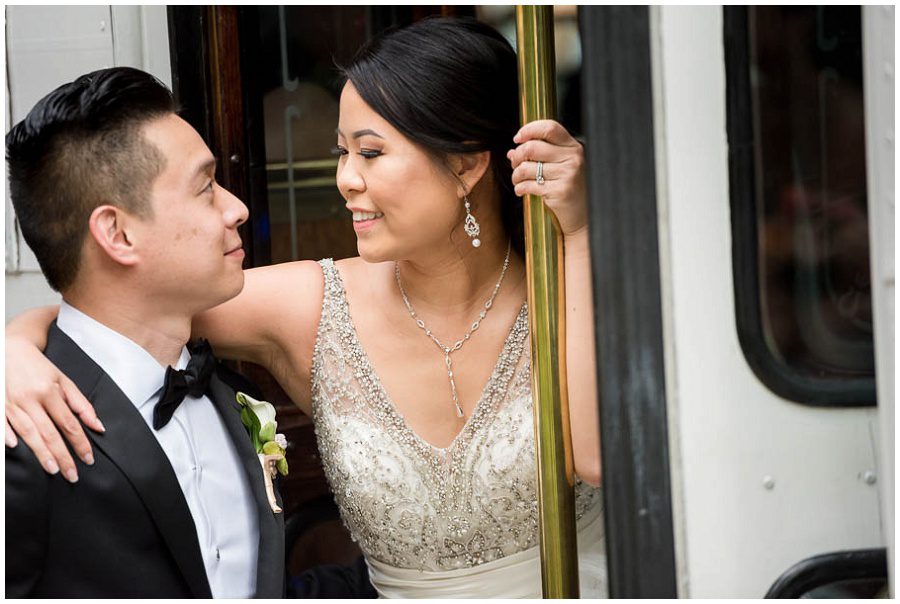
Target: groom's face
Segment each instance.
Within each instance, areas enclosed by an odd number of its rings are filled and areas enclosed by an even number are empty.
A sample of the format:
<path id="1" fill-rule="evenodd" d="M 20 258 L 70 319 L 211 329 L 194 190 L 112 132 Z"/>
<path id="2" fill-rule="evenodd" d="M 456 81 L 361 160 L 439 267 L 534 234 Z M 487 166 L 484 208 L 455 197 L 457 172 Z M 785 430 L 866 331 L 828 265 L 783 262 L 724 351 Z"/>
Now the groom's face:
<path id="1" fill-rule="evenodd" d="M 142 281 L 149 295 L 156 297 L 156 303 L 182 311 L 199 312 L 225 301 L 238 294 L 243 286 L 242 263 L 244 256 L 237 227 L 248 219 L 248 210 L 241 201 L 215 182 L 216 160 L 197 132 L 180 117 L 171 114 L 146 124 L 142 130 L 146 140 L 157 147 L 165 159 L 165 166 L 153 184 L 151 193 L 152 217 L 139 225 L 138 236 L 141 242 Z"/>

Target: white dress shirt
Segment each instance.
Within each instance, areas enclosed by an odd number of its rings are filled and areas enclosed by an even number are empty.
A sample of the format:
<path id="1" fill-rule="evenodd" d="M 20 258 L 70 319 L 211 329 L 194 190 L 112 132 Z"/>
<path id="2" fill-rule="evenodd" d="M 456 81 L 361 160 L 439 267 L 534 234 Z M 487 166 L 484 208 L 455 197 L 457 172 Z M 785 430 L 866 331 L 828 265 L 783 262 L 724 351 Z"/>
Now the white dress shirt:
<path id="1" fill-rule="evenodd" d="M 248 483 L 248 478 L 229 433 L 211 400 L 205 395 L 198 398 L 187 396 L 166 426 L 157 431 L 152 428 L 153 409 L 161 394 L 166 369 L 144 349 L 131 340 L 63 302 L 57 320 L 57 326 L 106 372 L 138 410 L 168 458 L 183 492 L 195 524 L 202 556 L 213 598 L 249 598 L 255 594 L 259 539 L 257 507 Z M 175 368 L 182 369 L 188 365 L 190 354 L 185 346 Z"/>

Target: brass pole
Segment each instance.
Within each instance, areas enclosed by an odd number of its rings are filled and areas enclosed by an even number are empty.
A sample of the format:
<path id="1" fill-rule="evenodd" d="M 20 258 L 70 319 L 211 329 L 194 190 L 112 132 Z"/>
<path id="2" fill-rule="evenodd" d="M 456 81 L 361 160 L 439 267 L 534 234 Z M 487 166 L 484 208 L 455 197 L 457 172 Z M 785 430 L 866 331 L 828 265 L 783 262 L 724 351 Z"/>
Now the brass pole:
<path id="1" fill-rule="evenodd" d="M 534 408 L 543 596 L 547 598 L 579 598 L 579 592 L 574 502 L 574 474 L 567 397 L 565 343 L 565 299 L 562 233 L 555 215 L 545 206 L 541 197 L 529 195 L 524 202 L 526 257 L 532 364 L 532 391 L 534 395 Z M 540 119 L 555 119 L 556 109 L 553 15 L 551 6 L 517 6 L 516 11 L 521 120 L 523 124 Z"/>

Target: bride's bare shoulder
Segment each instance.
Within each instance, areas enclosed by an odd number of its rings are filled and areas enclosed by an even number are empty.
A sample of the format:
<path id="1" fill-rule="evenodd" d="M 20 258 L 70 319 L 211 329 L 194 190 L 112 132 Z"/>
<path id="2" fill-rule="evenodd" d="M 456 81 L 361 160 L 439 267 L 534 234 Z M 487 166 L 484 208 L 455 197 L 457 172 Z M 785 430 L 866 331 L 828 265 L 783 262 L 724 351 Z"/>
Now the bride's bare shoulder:
<path id="1" fill-rule="evenodd" d="M 360 309 L 380 305 L 385 299 L 393 282 L 394 262 L 370 263 L 359 257 L 337 261 L 336 266 L 343 282 L 346 295 L 352 314 L 357 314 Z M 363 317 L 355 317 L 356 321 L 361 321 Z"/>
<path id="2" fill-rule="evenodd" d="M 353 257 L 336 261 L 335 265 L 348 289 L 357 287 L 362 284 L 369 283 L 388 273 L 393 270 L 393 262 L 370 263 L 359 257 Z"/>

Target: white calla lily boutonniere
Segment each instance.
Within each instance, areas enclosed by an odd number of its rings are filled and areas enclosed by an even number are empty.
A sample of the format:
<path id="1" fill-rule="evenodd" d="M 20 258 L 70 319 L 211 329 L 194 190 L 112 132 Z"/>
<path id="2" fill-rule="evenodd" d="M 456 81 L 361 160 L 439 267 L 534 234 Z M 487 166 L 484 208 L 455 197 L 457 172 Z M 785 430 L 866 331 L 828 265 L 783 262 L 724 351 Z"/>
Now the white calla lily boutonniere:
<path id="1" fill-rule="evenodd" d="M 259 401 L 242 392 L 236 392 L 236 400 L 241 406 L 241 421 L 248 431 L 252 442 L 262 465 L 268 499 L 274 514 L 283 511 L 277 504 L 274 492 L 273 480 L 277 471 L 285 477 L 288 473 L 288 465 L 284 455 L 287 445 L 287 441 L 283 434 L 276 433 L 277 425 L 274 406 L 265 401 Z"/>

